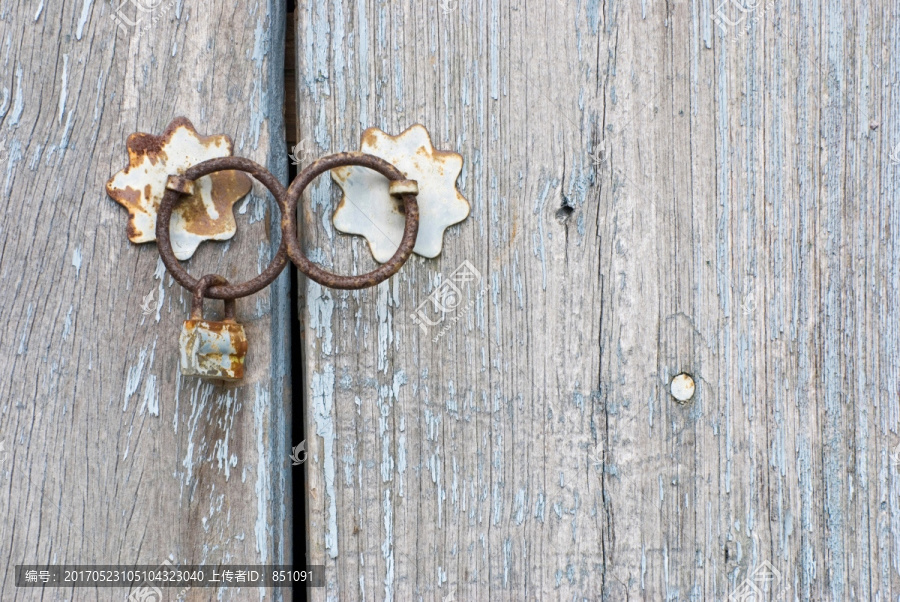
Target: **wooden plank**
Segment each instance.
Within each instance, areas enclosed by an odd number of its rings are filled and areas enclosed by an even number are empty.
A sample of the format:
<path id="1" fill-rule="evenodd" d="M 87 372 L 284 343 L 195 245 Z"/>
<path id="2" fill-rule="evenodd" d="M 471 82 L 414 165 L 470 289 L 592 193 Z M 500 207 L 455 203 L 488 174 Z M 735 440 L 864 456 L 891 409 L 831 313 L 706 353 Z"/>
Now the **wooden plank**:
<path id="1" fill-rule="evenodd" d="M 91 599 L 126 596 L 125 590 L 16 590 L 12 566 L 24 563 L 277 563 L 290 562 L 289 435 L 290 378 L 285 369 L 288 303 L 287 274 L 262 293 L 237 301 L 237 319 L 245 324 L 250 342 L 246 379 L 236 385 L 218 386 L 179 376 L 177 339 L 190 305 L 190 296 L 165 273 L 154 244 L 134 246 L 125 238 L 126 212 L 105 195 L 105 180 L 127 164 L 125 137 L 133 131 L 160 133 L 174 116 L 186 115 L 202 134 L 229 134 L 235 142 L 235 154 L 256 160 L 286 180 L 282 127 L 283 3 L 156 2 L 140 4 L 118 3 L 46 1 L 10 4 L 3 9 L 0 91 L 0 146 L 3 150 L 3 215 L 0 219 L 1 339 L 0 356 L 9 376 L 0 380 L 0 437 L 5 450 L 0 467 L 0 558 L 4 559 L 0 590 L 1 599 Z M 256 275 L 269 260 L 279 217 L 259 184 L 236 208 L 239 233 L 228 243 L 205 243 L 188 265 L 193 275 L 217 271 L 236 283 Z M 185 599 L 247 599 L 248 592 L 194 588 Z M 254 599 L 282 599 L 282 591 L 263 590 L 250 593 Z M 207 316 L 221 315 L 221 304 L 207 302 Z"/>
<path id="2" fill-rule="evenodd" d="M 458 151 L 467 159 L 459 187 L 472 203 L 472 217 L 448 232 L 444 254 L 433 261 L 415 257 L 388 283 L 364 292 L 336 292 L 308 283 L 302 295 L 310 440 L 308 529 L 310 561 L 327 563 L 328 599 L 722 599 L 760 584 L 761 570 L 771 566 L 765 599 L 895 599 L 900 589 L 898 377 L 900 110 L 897 93 L 898 22 L 889 3 L 761 3 L 749 12 L 728 3 L 493 2 L 385 3 L 361 0 L 353 10 L 336 3 L 297 6 L 298 127 L 319 154 L 357 148 L 361 131 L 373 125 L 395 135 L 417 121 L 427 126 L 439 148 Z M 306 198 L 304 241 L 311 256 L 339 273 L 360 273 L 374 265 L 363 240 L 334 233 L 330 220 L 337 194 L 324 178 Z M 464 259 L 474 263 L 483 278 L 464 298 L 474 306 L 442 334 L 420 331 L 409 316 Z M 684 370 L 698 383 L 693 401 L 679 405 L 668 393 L 668 382 Z"/>

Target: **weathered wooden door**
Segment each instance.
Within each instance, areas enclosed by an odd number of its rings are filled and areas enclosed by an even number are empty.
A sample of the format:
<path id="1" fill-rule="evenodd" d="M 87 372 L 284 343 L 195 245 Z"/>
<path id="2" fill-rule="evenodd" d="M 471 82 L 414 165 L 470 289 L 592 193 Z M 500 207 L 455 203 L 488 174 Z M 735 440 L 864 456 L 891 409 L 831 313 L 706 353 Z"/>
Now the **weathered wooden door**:
<path id="1" fill-rule="evenodd" d="M 0 158 L 3 213 L 0 222 L 0 358 L 8 373 L 0 382 L 0 599 L 124 599 L 123 590 L 16 588 L 16 564 L 324 563 L 327 587 L 308 590 L 312 598 L 333 600 L 648 599 L 889 600 L 900 594 L 900 337 L 900 94 L 900 42 L 896 6 L 890 2 L 694 0 L 626 3 L 609 0 L 300 2 L 291 13 L 279 2 L 2 0 L 0 8 Z M 390 282 L 359 292 L 333 291 L 301 278 L 293 301 L 287 274 L 237 307 L 252 344 L 243 383 L 222 386 L 180 377 L 175 345 L 191 299 L 166 273 L 153 244 L 134 246 L 125 238 L 126 213 L 107 198 L 103 184 L 126 163 L 124 139 L 132 131 L 158 133 L 177 115 L 187 115 L 203 134 L 229 134 L 237 154 L 257 161 L 288 183 L 285 139 L 299 142 L 306 158 L 359 148 L 361 131 L 374 126 L 395 135 L 416 122 L 428 127 L 436 147 L 465 157 L 459 188 L 471 205 L 471 217 L 448 230 L 439 258 L 413 257 Z M 218 272 L 237 282 L 259 274 L 278 245 L 278 211 L 261 186 L 237 207 L 238 233 L 228 243 L 205 243 L 188 265 L 193 274 Z M 304 199 L 301 230 L 307 255 L 336 273 L 359 273 L 376 265 L 363 239 L 336 233 L 330 221 L 339 192 L 322 176 Z M 415 318 L 461 265 L 478 272 L 434 326 Z M 291 599 L 286 589 L 194 588 L 181 593 L 189 600 Z M 291 411 L 304 414 L 309 457 L 303 468 L 291 468 Z M 283 78 L 285 27 L 294 32 L 296 87 Z M 671 397 L 670 381 L 680 373 L 690 374 L 697 388 L 684 404 Z M 291 515 L 297 497 L 307 496 L 307 517 Z M 297 538 L 306 538 L 306 560 L 290 552 Z M 284 97 L 296 123 L 284 134 Z"/>
<path id="2" fill-rule="evenodd" d="M 458 186 L 472 204 L 472 217 L 449 231 L 439 259 L 413 258 L 391 282 L 362 293 L 341 293 L 309 285 L 303 293 L 306 419 L 311 449 L 308 480 L 310 560 L 328 567 L 327 599 L 741 599 L 759 587 L 762 599 L 896 599 L 900 590 L 898 340 L 900 236 L 900 50 L 895 2 L 591 1 L 448 1 L 439 2 L 299 3 L 296 14 L 298 135 L 321 153 L 357 147 L 362 129 L 373 125 L 395 134 L 417 121 L 429 128 L 437 147 L 460 152 L 467 162 Z M 329 220 L 335 196 L 324 179 L 306 204 L 306 244 L 327 265 L 349 273 L 372 264 L 364 242 L 335 233 Z M 474 264 L 482 278 L 441 326 L 423 333 L 410 316 L 464 260 Z M 697 389 L 690 403 L 678 404 L 669 393 L 669 380 L 682 371 L 692 375 Z"/>
<path id="3" fill-rule="evenodd" d="M 166 274 L 154 244 L 132 245 L 126 237 L 127 213 L 106 196 L 105 182 L 128 163 L 124 138 L 133 131 L 158 134 L 177 115 L 187 115 L 202 134 L 230 134 L 236 155 L 252 158 L 287 180 L 282 124 L 284 3 L 188 1 L 82 2 L 4 0 L 0 6 L 0 147 L 3 207 L 0 222 L 0 313 L 4 375 L 0 380 L 0 539 L 0 600 L 125 600 L 128 589 L 16 588 L 13 567 L 20 564 L 109 564 L 218 563 L 283 564 L 290 561 L 290 378 L 285 361 L 289 341 L 287 273 L 267 290 L 238 303 L 238 317 L 246 326 L 252 347 L 243 383 L 223 387 L 179 376 L 177 340 L 191 297 Z M 238 233 L 229 243 L 204 243 L 188 265 L 192 273 L 218 272 L 237 282 L 255 276 L 274 248 L 269 225 L 278 217 L 260 186 L 237 207 Z M 289 590 L 165 589 L 166 599 L 276 599 Z M 208 315 L 221 315 L 221 304 L 209 302 Z"/>

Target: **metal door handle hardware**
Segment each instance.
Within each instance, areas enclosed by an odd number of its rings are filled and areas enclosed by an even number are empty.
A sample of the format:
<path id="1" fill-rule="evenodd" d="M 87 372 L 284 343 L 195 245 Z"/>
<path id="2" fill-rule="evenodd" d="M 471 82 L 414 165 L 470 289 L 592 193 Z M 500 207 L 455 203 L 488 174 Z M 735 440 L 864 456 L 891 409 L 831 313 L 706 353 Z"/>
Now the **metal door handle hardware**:
<path id="1" fill-rule="evenodd" d="M 397 136 L 391 136 L 376 128 L 367 129 L 361 136 L 361 151 L 381 158 L 393 164 L 410 179 L 417 181 L 417 200 L 421 217 L 420 227 L 413 251 L 417 254 L 432 259 L 441 253 L 444 233 L 448 227 L 465 219 L 471 210 L 469 204 L 456 187 L 456 181 L 462 171 L 463 159 L 458 153 L 435 150 L 426 129 L 421 125 L 416 124 Z M 396 181 L 390 184 L 378 174 L 368 170 L 351 166 L 332 170 L 332 177 L 345 192 L 334 214 L 333 221 L 336 230 L 350 234 L 359 234 L 365 237 L 376 261 L 386 262 L 399 247 L 404 225 L 404 217 L 391 195 L 400 190 Z"/>
<path id="2" fill-rule="evenodd" d="M 418 183 L 385 159 L 364 152 L 346 152 L 326 156 L 305 167 L 286 190 L 268 170 L 249 159 L 231 156 L 233 144 L 228 136 L 200 136 L 187 119 L 180 117 L 172 121 L 161 136 L 139 133 L 130 135 L 127 142 L 130 164 L 107 182 L 108 195 L 129 210 L 128 237 L 135 243 L 156 240 L 161 258 L 172 278 L 193 294 L 192 319 L 185 321 L 180 341 L 182 373 L 220 379 L 234 380 L 243 377 L 243 361 L 248 347 L 243 328 L 234 321 L 234 299 L 254 294 L 275 280 L 290 260 L 309 278 L 325 286 L 340 289 L 359 289 L 374 286 L 395 274 L 412 254 L 419 230 Z M 403 218 L 403 226 L 395 249 L 378 268 L 362 275 L 344 276 L 328 272 L 310 261 L 303 252 L 297 234 L 296 212 L 299 199 L 309 184 L 318 176 L 329 170 L 349 167 L 369 168 L 387 180 L 386 193 L 402 200 L 402 205 L 393 201 Z M 231 207 L 252 188 L 248 174 L 261 182 L 273 195 L 281 213 L 282 241 L 269 265 L 261 274 L 246 282 L 231 285 L 220 275 L 208 274 L 198 279 L 190 275 L 178 261 L 190 257 L 202 240 L 223 240 L 232 237 L 236 229 Z M 202 320 L 202 302 L 205 297 L 226 300 L 226 319 L 220 323 Z"/>
<path id="3" fill-rule="evenodd" d="M 231 138 L 223 135 L 200 136 L 190 121 L 183 117 L 178 117 L 169 124 L 161 136 L 139 132 L 129 135 L 126 143 L 129 156 L 129 165 L 114 175 L 106 184 L 107 194 L 129 211 L 128 238 L 134 243 L 155 241 L 157 211 L 168 184 L 166 176 L 183 174 L 188 168 L 209 159 L 225 157 L 232 155 L 233 144 Z M 227 240 L 234 235 L 236 228 L 232 206 L 251 190 L 251 179 L 241 172 L 232 171 L 214 174 L 201 180 L 196 189 L 183 191 L 189 195 L 178 207 L 173 236 L 176 256 L 180 259 L 189 259 L 203 240 Z"/>

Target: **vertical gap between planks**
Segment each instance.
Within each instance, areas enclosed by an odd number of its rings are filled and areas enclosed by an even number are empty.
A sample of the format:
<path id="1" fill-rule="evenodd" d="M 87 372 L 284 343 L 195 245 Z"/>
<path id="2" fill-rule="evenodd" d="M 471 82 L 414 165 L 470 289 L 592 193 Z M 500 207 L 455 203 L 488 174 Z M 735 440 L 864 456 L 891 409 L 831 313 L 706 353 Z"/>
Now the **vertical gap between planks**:
<path id="1" fill-rule="evenodd" d="M 291 447 L 305 440 L 305 434 L 303 394 L 304 389 L 302 344 L 300 324 L 299 280 L 296 266 L 290 262 L 290 348 L 292 392 L 291 433 Z M 298 140 L 297 133 L 295 27 L 296 0 L 286 0 L 284 67 L 284 100 L 283 111 L 286 152 L 291 157 Z M 306 514 L 305 477 L 306 463 L 292 467 L 292 492 L 293 530 L 291 544 L 293 563 L 297 568 L 307 564 L 306 536 Z M 308 600 L 306 587 L 295 585 L 292 589 L 293 601 L 304 601 Z M 288 182 L 293 181 L 299 168 L 292 159 L 288 163 Z"/>

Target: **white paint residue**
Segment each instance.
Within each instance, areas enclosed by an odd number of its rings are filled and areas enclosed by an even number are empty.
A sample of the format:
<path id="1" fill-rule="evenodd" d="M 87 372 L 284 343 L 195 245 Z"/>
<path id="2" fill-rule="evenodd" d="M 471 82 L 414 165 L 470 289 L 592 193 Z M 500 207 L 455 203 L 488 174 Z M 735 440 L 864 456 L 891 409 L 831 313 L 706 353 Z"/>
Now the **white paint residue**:
<path id="1" fill-rule="evenodd" d="M 20 340 L 20 344 L 17 351 L 17 355 L 23 355 L 27 350 L 27 346 L 28 336 L 30 332 L 30 327 L 32 319 L 34 307 L 30 302 L 27 307 L 25 324 L 23 330 L 22 336 Z"/>
<path id="2" fill-rule="evenodd" d="M 514 501 L 514 508 L 513 515 L 517 526 L 522 524 L 525 519 L 526 505 L 526 501 L 525 497 L 526 493 L 524 488 L 521 488 L 516 494 Z M 455 474 L 454 479 L 455 481 Z"/>
<path id="3" fill-rule="evenodd" d="M 58 148 L 63 151 L 68 149 L 68 145 L 73 126 L 73 122 L 74 108 L 68 112 L 65 125 L 63 129 L 63 134 L 59 143 Z"/>
<path id="4" fill-rule="evenodd" d="M 77 40 L 81 40 L 83 34 L 83 30 L 88 18 L 92 1 L 93 0 L 84 0 L 82 11 L 79 21 L 77 25 L 76 38 Z"/>
<path id="5" fill-rule="evenodd" d="M 159 415 L 159 391 L 156 385 L 156 376 L 151 374 L 147 378 L 144 390 L 143 403 L 139 412 L 142 415 L 145 409 L 150 413 L 148 414 L 158 417 Z"/>
<path id="6" fill-rule="evenodd" d="M 239 405 L 237 401 L 237 395 L 236 391 L 231 391 L 220 397 L 217 403 L 220 406 L 225 405 L 225 411 L 216 413 L 220 415 L 225 414 L 222 419 L 217 420 L 218 432 L 223 433 L 223 436 L 215 442 L 214 450 L 219 470 L 224 470 L 226 482 L 230 477 L 230 469 L 237 465 L 238 458 L 235 454 L 230 454 L 229 445 L 235 415 Z"/>
<path id="7" fill-rule="evenodd" d="M 442 489 L 442 484 L 444 480 L 443 474 L 443 463 L 440 455 L 442 446 L 438 445 L 434 453 L 429 460 L 432 478 L 436 488 L 436 498 L 438 507 L 437 512 L 437 525 L 438 529 L 442 528 L 443 505 L 443 501 L 446 497 L 446 492 Z"/>
<path id="8" fill-rule="evenodd" d="M 258 244 L 257 253 L 257 274 L 261 274 L 265 266 L 268 265 L 270 258 L 270 247 L 268 241 L 261 240 Z"/>
<path id="9" fill-rule="evenodd" d="M 389 282 L 385 281 L 378 285 L 377 289 L 376 308 L 376 312 L 378 323 L 378 369 L 386 373 L 387 371 L 387 352 L 392 340 L 391 315 L 388 310 L 389 300 Z"/>
<path id="10" fill-rule="evenodd" d="M 404 477 L 407 464 L 406 451 L 406 434 L 402 431 L 403 427 L 401 426 L 401 432 L 398 438 L 398 453 L 397 466 L 399 486 L 398 493 L 400 497 L 404 497 Z M 405 422 L 403 417 L 401 417 L 401 425 Z"/>
<path id="11" fill-rule="evenodd" d="M 8 199 L 9 198 L 11 189 L 12 176 L 16 166 L 16 164 L 22 160 L 22 149 L 21 144 L 17 139 L 13 139 L 10 145 L 7 162 L 6 174 L 6 178 L 4 186 L 4 193 Z"/>
<path id="12" fill-rule="evenodd" d="M 255 399 L 253 409 L 257 443 L 257 480 L 256 484 L 257 506 L 257 518 L 255 528 L 256 548 L 259 555 L 261 564 L 265 564 L 267 560 L 267 537 L 268 533 L 267 516 L 267 508 L 270 501 L 270 495 L 269 478 L 267 468 L 271 463 L 267 459 L 265 442 L 266 438 L 266 426 L 265 415 L 270 403 L 269 391 L 257 383 L 255 390 Z"/>
<path id="13" fill-rule="evenodd" d="M 555 178 L 552 182 L 548 181 L 536 202 L 533 212 L 533 214 L 538 216 L 538 230 L 533 233 L 534 256 L 540 259 L 542 267 L 542 289 L 546 291 L 547 282 L 546 261 L 544 241 L 545 237 L 544 228 L 544 215 L 546 205 L 551 189 L 555 190 L 559 183 Z"/>
<path id="14" fill-rule="evenodd" d="M 29 164 L 29 171 L 35 171 L 39 168 L 43 147 L 42 145 L 38 144 L 36 146 Z"/>
<path id="15" fill-rule="evenodd" d="M 356 13 L 358 34 L 357 38 L 358 55 L 357 68 L 361 74 L 368 71 L 369 67 L 369 45 L 370 43 L 367 18 L 368 12 L 368 8 L 365 0 L 357 0 L 357 8 Z M 358 103 L 359 117 L 359 123 L 364 124 L 369 124 L 368 112 L 369 96 L 368 77 L 356 77 L 359 86 L 358 97 L 365 100 Z M 308 47 L 313 45 L 307 44 Z"/>
<path id="16" fill-rule="evenodd" d="M 459 482 L 459 468 L 455 455 L 452 459 L 452 469 L 453 475 L 451 485 L 451 504 L 456 507 L 458 513 L 460 499 L 459 496 L 458 486 Z"/>
<path id="17" fill-rule="evenodd" d="M 69 335 L 71 328 L 72 324 L 71 315 L 73 310 L 73 306 L 71 304 L 67 313 L 64 324 L 63 329 L 62 337 L 63 341 L 66 341 Z"/>
<path id="18" fill-rule="evenodd" d="M 392 431 L 388 429 L 389 420 L 394 404 L 398 400 L 400 387 L 408 383 L 408 378 L 403 370 L 399 370 L 394 375 L 391 387 L 382 386 L 378 397 L 377 404 L 379 411 L 379 433 L 382 439 L 382 463 L 381 470 L 383 483 L 393 480 L 394 464 L 392 440 Z M 405 419 L 401 417 L 401 434 L 399 438 L 400 454 L 398 461 L 398 472 L 405 472 L 406 464 L 405 436 L 402 432 L 405 428 Z M 399 494 L 402 496 L 404 487 L 401 474 Z"/>
<path id="19" fill-rule="evenodd" d="M 332 319 L 334 307 L 334 301 L 329 290 L 310 280 L 308 290 L 310 327 L 316 331 L 316 336 L 321 342 L 321 352 L 326 356 L 331 355 L 333 342 Z"/>
<path id="20" fill-rule="evenodd" d="M 404 370 L 398 370 L 394 375 L 392 385 L 392 395 L 395 400 L 399 400 L 399 393 L 400 387 L 408 383 L 408 378 L 406 375 Z"/>
<path id="21" fill-rule="evenodd" d="M 79 276 L 82 263 L 82 255 L 79 247 L 73 250 L 71 265 L 75 268 L 76 272 L 76 280 Z"/>
<path id="22" fill-rule="evenodd" d="M 18 64 L 16 71 L 16 86 L 12 113 L 10 116 L 8 123 L 10 127 L 17 127 L 24 109 L 24 104 L 22 82 L 23 68 Z"/>
<path id="23" fill-rule="evenodd" d="M 101 100 L 105 96 L 100 92 L 102 91 L 103 73 L 102 70 L 98 76 L 96 89 L 95 100 L 95 104 L 93 116 L 93 121 L 97 122 L 100 116 L 100 112 Z"/>
<path id="24" fill-rule="evenodd" d="M 386 573 L 384 582 L 385 586 L 385 602 L 389 602 L 393 600 L 394 562 L 393 539 L 393 519 L 392 504 L 390 496 L 390 490 L 384 490 L 383 512 L 384 516 L 385 539 L 382 545 L 382 551 L 385 562 L 385 569 Z"/>
<path id="25" fill-rule="evenodd" d="M 249 104 L 252 108 L 250 118 L 250 134 L 253 139 L 253 149 L 257 149 L 259 142 L 263 122 L 268 118 L 268 98 L 267 89 L 263 84 L 263 78 L 254 78 Z M 270 45 L 269 28 L 262 18 L 258 18 L 255 26 L 253 53 L 251 59 L 259 73 L 265 72 L 265 58 Z"/>
<path id="26" fill-rule="evenodd" d="M 178 425 L 179 405 L 179 400 L 182 381 L 182 376 L 179 369 L 176 373 L 175 407 L 173 414 L 173 425 L 174 433 L 177 434 Z"/>
<path id="27" fill-rule="evenodd" d="M 61 124 L 64 113 L 67 96 L 68 65 L 68 54 L 63 54 L 63 66 L 61 90 L 59 104 L 59 108 L 58 123 Z"/>
<path id="28" fill-rule="evenodd" d="M 505 590 L 508 586 L 511 560 L 511 541 L 509 538 L 505 538 L 503 546 L 504 567 L 503 576 L 503 586 Z"/>
<path id="29" fill-rule="evenodd" d="M 317 436 L 323 437 L 324 452 L 323 465 L 325 480 L 325 491 L 328 508 L 328 514 L 325 538 L 325 545 L 331 558 L 336 558 L 338 554 L 337 519 L 335 488 L 335 452 L 334 445 L 336 437 L 334 427 L 334 421 L 332 416 L 334 385 L 335 381 L 333 364 L 328 363 L 323 366 L 323 373 L 313 373 L 312 384 L 312 393 Z"/>
<path id="30" fill-rule="evenodd" d="M 194 437 L 196 433 L 198 423 L 202 415 L 207 414 L 206 410 L 207 404 L 213 394 L 214 388 L 212 384 L 198 381 L 191 392 L 190 399 L 192 410 L 191 415 L 188 420 L 189 431 L 187 437 L 188 444 L 182 464 L 185 470 L 180 486 L 180 495 L 182 497 L 185 485 L 190 485 L 193 478 L 193 472 L 195 452 L 195 446 Z M 202 459 L 206 444 L 205 440 L 199 440 L 196 456 Z"/>
<path id="31" fill-rule="evenodd" d="M 35 15 L 34 19 L 35 23 L 39 18 L 42 12 L 44 7 L 44 3 L 43 0 L 41 0 L 41 1 Z"/>
<path id="32" fill-rule="evenodd" d="M 2 101 L 0 101 L 0 119 L 4 117 L 9 108 L 10 94 L 10 89 L 4 86 L 2 89 Z"/>
<path id="33" fill-rule="evenodd" d="M 391 414 L 392 406 L 390 391 L 387 386 L 381 385 L 376 403 L 379 413 L 378 421 L 379 425 L 379 435 L 382 441 L 382 452 L 381 475 L 383 483 L 392 480 L 394 462 L 393 461 L 391 442 L 391 434 L 388 429 L 389 418 Z"/>
<path id="34" fill-rule="evenodd" d="M 265 198 L 254 197 L 255 202 L 252 204 L 249 222 L 251 224 L 261 221 L 267 217 L 267 203 Z"/>
<path id="35" fill-rule="evenodd" d="M 142 349 L 139 354 L 137 364 L 129 367 L 124 398 L 123 412 L 127 410 L 127 406 L 130 398 L 138 389 L 141 381 L 144 364 L 147 358 L 147 349 Z"/>
<path id="36" fill-rule="evenodd" d="M 165 291 L 163 279 L 166 273 L 166 268 L 161 258 L 158 258 L 157 265 L 154 274 L 154 279 L 159 281 L 157 293 L 158 292 L 156 304 L 156 311 L 155 320 L 158 324 L 161 318 L 161 309 L 165 295 Z"/>
<path id="37" fill-rule="evenodd" d="M 127 460 L 129 454 L 130 448 L 131 438 L 133 430 L 133 422 L 129 429 L 129 431 L 126 437 L 127 444 L 123 456 L 123 460 Z"/>

